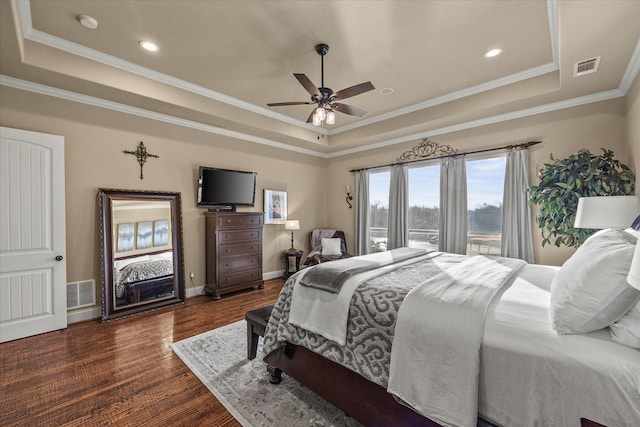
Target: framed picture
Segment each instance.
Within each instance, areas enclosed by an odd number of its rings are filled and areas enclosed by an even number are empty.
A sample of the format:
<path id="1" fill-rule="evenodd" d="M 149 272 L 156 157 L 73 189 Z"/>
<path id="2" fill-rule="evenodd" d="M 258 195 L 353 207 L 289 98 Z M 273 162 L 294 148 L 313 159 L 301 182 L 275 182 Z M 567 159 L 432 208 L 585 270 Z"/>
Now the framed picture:
<path id="1" fill-rule="evenodd" d="M 116 251 L 121 252 L 132 251 L 134 248 L 134 223 L 122 223 L 118 224 L 117 241 Z"/>
<path id="2" fill-rule="evenodd" d="M 157 247 L 158 246 L 164 246 L 168 245 L 169 235 L 169 225 L 168 220 L 158 220 L 154 222 L 154 230 L 153 245 Z"/>
<path id="3" fill-rule="evenodd" d="M 152 247 L 153 233 L 153 225 L 152 221 L 142 221 L 137 223 L 137 230 L 136 249 L 143 249 Z"/>
<path id="4" fill-rule="evenodd" d="M 287 218 L 287 191 L 268 190 L 264 189 L 264 224 L 284 224 Z"/>

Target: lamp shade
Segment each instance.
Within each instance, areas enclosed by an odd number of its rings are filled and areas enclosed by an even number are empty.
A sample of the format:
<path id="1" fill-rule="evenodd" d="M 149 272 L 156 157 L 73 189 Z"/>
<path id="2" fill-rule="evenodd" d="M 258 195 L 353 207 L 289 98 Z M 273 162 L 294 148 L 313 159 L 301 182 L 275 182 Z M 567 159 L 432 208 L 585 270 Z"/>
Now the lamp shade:
<path id="1" fill-rule="evenodd" d="M 620 229 L 628 228 L 640 213 L 640 199 L 636 196 L 602 196 L 598 197 L 583 197 L 579 199 L 574 228 L 604 229 L 609 228 Z"/>
<path id="2" fill-rule="evenodd" d="M 640 290 L 640 238 L 636 245 L 633 259 L 631 265 L 630 270 L 627 277 L 627 282 L 633 287 Z"/>
<path id="3" fill-rule="evenodd" d="M 287 220 L 285 223 L 285 229 L 288 230 L 299 230 L 299 220 Z"/>

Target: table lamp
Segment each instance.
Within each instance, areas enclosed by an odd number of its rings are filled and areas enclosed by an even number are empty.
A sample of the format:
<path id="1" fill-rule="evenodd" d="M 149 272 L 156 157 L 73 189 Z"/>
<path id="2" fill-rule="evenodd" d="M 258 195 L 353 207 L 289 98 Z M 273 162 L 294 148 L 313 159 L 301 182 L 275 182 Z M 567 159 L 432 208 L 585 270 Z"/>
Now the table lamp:
<path id="1" fill-rule="evenodd" d="M 574 228 L 605 229 L 610 228 L 619 229 L 624 229 L 630 227 L 635 218 L 640 214 L 640 199 L 636 196 L 600 196 L 596 197 L 581 197 L 579 199 Z"/>
<path id="2" fill-rule="evenodd" d="M 287 220 L 285 223 L 285 229 L 287 230 L 291 230 L 291 246 L 290 250 L 294 250 L 294 230 L 299 230 L 299 221 L 297 220 Z"/>
<path id="3" fill-rule="evenodd" d="M 640 290 L 640 240 L 639 238 L 636 244 L 635 250 L 631 265 L 630 270 L 627 277 L 627 281 L 629 285 L 639 290 Z"/>

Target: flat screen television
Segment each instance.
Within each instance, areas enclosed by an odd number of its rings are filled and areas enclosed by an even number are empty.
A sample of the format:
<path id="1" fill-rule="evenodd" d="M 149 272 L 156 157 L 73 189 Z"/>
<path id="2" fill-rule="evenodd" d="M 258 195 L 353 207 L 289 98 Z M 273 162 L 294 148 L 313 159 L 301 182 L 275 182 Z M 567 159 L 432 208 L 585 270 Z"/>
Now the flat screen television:
<path id="1" fill-rule="evenodd" d="M 255 193 L 257 173 L 200 166 L 199 171 L 197 194 L 197 205 L 200 207 L 212 207 L 235 210 L 236 206 L 246 206 L 250 207 L 254 206 L 255 200 Z"/>

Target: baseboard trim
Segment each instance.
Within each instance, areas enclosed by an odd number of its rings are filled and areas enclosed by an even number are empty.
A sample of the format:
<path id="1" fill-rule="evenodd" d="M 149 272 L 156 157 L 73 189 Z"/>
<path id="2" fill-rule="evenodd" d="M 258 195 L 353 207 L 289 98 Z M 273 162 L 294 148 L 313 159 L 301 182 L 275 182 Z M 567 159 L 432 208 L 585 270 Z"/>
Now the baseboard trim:
<path id="1" fill-rule="evenodd" d="M 75 309 L 67 313 L 67 324 L 71 324 L 81 322 L 92 320 L 96 320 L 100 318 L 102 314 L 102 307 L 98 306 L 92 306 L 79 309 Z M 186 287 L 186 298 L 190 298 L 204 295 L 204 285 L 191 287 Z M 274 271 L 263 274 L 263 280 L 268 280 L 282 277 L 282 271 Z"/>

